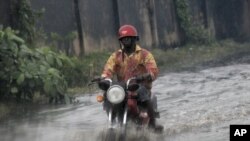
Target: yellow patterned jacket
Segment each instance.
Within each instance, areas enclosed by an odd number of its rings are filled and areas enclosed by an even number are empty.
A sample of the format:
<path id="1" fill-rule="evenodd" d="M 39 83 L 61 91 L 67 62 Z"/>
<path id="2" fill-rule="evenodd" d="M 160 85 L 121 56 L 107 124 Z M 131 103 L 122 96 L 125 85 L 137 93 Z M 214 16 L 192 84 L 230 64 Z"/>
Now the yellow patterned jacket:
<path id="1" fill-rule="evenodd" d="M 126 53 L 123 54 L 121 49 L 113 53 L 108 60 L 104 68 L 102 75 L 102 77 L 106 77 L 111 78 L 115 75 L 117 76 L 117 80 L 125 82 L 126 81 L 130 78 L 138 75 L 146 73 L 150 73 L 153 79 L 154 80 L 155 80 L 159 72 L 157 65 L 153 56 L 150 52 L 145 49 L 142 48 L 138 45 L 136 45 L 136 51 L 129 56 L 128 57 Z M 149 82 L 149 86 L 151 89 L 152 83 L 153 82 Z"/>

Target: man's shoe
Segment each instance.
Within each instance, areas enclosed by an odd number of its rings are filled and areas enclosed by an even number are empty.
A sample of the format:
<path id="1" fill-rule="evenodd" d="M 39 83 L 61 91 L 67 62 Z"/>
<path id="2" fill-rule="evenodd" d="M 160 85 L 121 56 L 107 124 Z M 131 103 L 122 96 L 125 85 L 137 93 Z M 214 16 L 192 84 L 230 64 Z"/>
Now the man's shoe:
<path id="1" fill-rule="evenodd" d="M 162 133 L 164 129 L 165 128 L 161 125 L 155 125 L 154 130 L 155 133 Z"/>
<path id="2" fill-rule="evenodd" d="M 165 128 L 161 125 L 156 124 L 156 123 L 155 119 L 152 119 L 149 123 L 149 128 L 153 130 L 154 132 L 158 133 L 162 133 L 164 129 Z"/>

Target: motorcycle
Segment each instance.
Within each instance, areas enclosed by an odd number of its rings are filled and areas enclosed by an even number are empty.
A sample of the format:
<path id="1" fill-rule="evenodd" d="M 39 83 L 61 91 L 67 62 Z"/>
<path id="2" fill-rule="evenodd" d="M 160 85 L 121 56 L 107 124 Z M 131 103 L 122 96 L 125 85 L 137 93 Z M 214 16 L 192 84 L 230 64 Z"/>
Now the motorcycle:
<path id="1" fill-rule="evenodd" d="M 97 98 L 97 101 L 102 102 L 103 102 L 104 108 L 108 116 L 108 132 L 105 138 L 105 140 L 114 140 L 118 139 L 119 141 L 126 140 L 126 136 L 127 128 L 128 121 L 133 121 L 131 122 L 136 124 L 136 128 L 142 129 L 146 129 L 148 127 L 150 119 L 147 109 L 141 104 L 144 101 L 149 98 L 149 94 L 147 93 L 138 95 L 136 92 L 139 89 L 140 85 L 136 82 L 144 81 L 142 80 L 148 77 L 141 78 L 143 77 L 133 77 L 129 79 L 128 79 L 126 83 L 112 81 L 111 79 L 97 78 L 92 80 L 91 83 L 98 83 L 99 88 L 103 90 L 105 92 L 104 93 L 101 97 L 100 94 Z M 115 129 L 119 130 L 119 135 L 118 138 L 116 133 L 115 135 Z"/>

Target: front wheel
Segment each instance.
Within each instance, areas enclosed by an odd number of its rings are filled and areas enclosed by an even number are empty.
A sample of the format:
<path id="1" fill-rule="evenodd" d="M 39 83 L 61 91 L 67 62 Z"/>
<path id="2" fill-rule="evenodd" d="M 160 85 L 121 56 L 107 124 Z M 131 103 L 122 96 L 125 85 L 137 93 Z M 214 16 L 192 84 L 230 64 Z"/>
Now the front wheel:
<path id="1" fill-rule="evenodd" d="M 127 135 L 126 131 L 127 133 L 126 129 L 126 125 L 125 125 L 121 127 L 120 132 L 119 141 L 126 141 L 126 133 Z"/>
<path id="2" fill-rule="evenodd" d="M 116 133 L 115 135 L 115 130 L 111 128 L 109 129 L 108 130 L 106 134 L 105 132 L 105 134 L 102 141 L 115 141 L 116 135 L 115 137 Z"/>
<path id="3" fill-rule="evenodd" d="M 127 120 L 128 116 L 127 118 L 128 110 L 127 106 L 125 106 L 123 116 L 121 123 L 120 131 L 119 140 L 120 141 L 126 141 L 127 131 Z"/>

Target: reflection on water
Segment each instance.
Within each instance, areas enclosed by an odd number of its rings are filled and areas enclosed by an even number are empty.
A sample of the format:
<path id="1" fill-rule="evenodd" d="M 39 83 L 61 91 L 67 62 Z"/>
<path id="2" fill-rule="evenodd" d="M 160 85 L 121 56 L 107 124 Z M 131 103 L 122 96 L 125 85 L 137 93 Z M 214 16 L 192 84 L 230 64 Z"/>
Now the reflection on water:
<path id="1" fill-rule="evenodd" d="M 144 140 L 175 141 L 182 140 L 189 141 L 206 141 L 229 140 L 229 124 L 249 124 L 250 120 L 250 95 L 248 94 L 250 90 L 250 65 L 232 65 L 232 66 L 212 68 L 193 73 L 189 72 L 177 73 L 170 73 L 160 77 L 154 83 L 153 91 L 158 97 L 158 107 L 161 113 L 160 123 L 164 125 L 165 130 L 163 135 L 157 135 L 149 132 Z M 19 117 L 5 121 L 0 124 L 0 141 L 50 141 L 54 140 L 63 141 L 91 141 L 100 140 L 105 130 L 105 123 L 107 119 L 106 115 L 102 108 L 101 104 L 96 102 L 94 94 L 77 98 L 81 102 L 76 105 L 72 105 L 52 107 L 40 110 L 34 113 L 31 116 Z M 133 140 L 140 135 L 136 132 L 129 132 L 129 140 Z"/>

